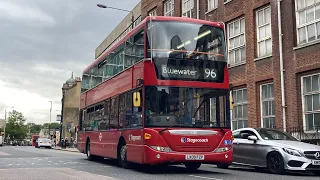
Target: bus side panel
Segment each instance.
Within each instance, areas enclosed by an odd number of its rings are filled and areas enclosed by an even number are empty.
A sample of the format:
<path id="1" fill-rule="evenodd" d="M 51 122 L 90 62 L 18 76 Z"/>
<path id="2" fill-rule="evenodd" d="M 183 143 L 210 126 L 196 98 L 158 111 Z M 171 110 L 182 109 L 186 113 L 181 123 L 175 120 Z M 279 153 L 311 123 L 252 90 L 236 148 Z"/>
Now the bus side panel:
<path id="1" fill-rule="evenodd" d="M 97 132 L 93 131 L 88 132 L 86 133 L 90 140 L 90 150 L 91 154 L 96 155 L 100 155 L 98 156 L 102 155 L 99 153 L 100 145 L 101 144 L 99 140 L 99 132 L 95 131 Z"/>
<path id="2" fill-rule="evenodd" d="M 132 88 L 132 68 L 130 68 L 118 75 L 102 83 L 93 89 L 87 92 L 86 102 L 86 106 L 91 105 L 104 100 L 111 97 L 116 96 Z"/>
<path id="3" fill-rule="evenodd" d="M 118 141 L 120 136 L 120 132 L 116 130 L 111 130 L 109 131 L 101 132 L 101 145 L 99 151 L 99 155 L 104 157 L 109 158 L 116 159 L 117 157 L 117 149 Z"/>
<path id="4" fill-rule="evenodd" d="M 123 135 L 126 141 L 127 149 L 127 160 L 131 162 L 134 162 L 142 164 L 143 162 L 143 154 L 144 150 L 143 141 L 143 129 L 142 128 L 140 129 L 125 130 L 123 134 Z"/>
<path id="5" fill-rule="evenodd" d="M 85 153 L 86 143 L 85 132 L 81 131 L 79 133 L 78 131 L 77 143 L 77 147 L 79 151 Z"/>

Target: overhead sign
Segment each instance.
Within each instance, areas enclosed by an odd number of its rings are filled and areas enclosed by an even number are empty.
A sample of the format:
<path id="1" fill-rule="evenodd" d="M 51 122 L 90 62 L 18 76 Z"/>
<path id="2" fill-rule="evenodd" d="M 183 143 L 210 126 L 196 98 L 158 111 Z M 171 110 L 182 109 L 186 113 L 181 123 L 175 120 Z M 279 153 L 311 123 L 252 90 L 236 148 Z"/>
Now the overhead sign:
<path id="1" fill-rule="evenodd" d="M 57 115 L 56 120 L 57 121 L 61 121 L 61 115 Z"/>
<path id="2" fill-rule="evenodd" d="M 165 80 L 179 80 L 194 81 L 211 82 L 215 82 L 222 83 L 224 80 L 224 71 L 227 65 L 226 63 L 227 62 L 196 59 L 192 60 L 178 59 L 174 59 L 156 58 L 154 59 L 157 76 L 158 79 Z"/>

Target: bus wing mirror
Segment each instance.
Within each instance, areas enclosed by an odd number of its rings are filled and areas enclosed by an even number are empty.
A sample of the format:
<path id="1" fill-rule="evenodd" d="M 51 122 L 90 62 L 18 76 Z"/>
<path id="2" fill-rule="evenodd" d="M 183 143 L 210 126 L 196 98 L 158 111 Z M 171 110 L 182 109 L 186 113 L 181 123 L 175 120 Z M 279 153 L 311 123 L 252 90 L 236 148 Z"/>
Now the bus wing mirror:
<path id="1" fill-rule="evenodd" d="M 141 101 L 140 92 L 134 92 L 133 95 L 133 103 L 134 107 L 140 107 L 141 105 Z"/>

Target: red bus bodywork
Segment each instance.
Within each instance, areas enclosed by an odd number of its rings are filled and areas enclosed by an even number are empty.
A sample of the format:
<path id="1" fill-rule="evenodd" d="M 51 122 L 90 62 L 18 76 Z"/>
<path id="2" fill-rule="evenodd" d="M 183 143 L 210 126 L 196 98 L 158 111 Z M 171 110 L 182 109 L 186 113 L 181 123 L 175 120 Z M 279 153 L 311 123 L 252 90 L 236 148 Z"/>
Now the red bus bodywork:
<path id="1" fill-rule="evenodd" d="M 78 135 L 78 148 L 80 152 L 86 153 L 88 140 L 90 143 L 90 153 L 93 155 L 116 159 L 118 158 L 119 142 L 125 140 L 127 147 L 127 161 L 143 164 L 147 164 L 178 163 L 195 162 L 219 164 L 231 164 L 233 159 L 233 152 L 232 145 L 225 145 L 224 140 L 232 141 L 232 131 L 228 128 L 223 129 L 219 128 L 170 128 L 160 134 L 159 131 L 165 128 L 144 128 L 144 121 L 142 127 L 133 129 L 116 129 L 101 131 L 85 131 L 79 128 Z M 84 109 L 92 105 L 118 95 L 122 93 L 136 88 L 138 79 L 144 79 L 144 86 L 165 86 L 210 88 L 221 89 L 229 89 L 228 69 L 225 65 L 224 72 L 224 79 L 223 83 L 171 80 L 157 80 L 154 64 L 149 58 L 143 60 L 95 87 L 81 94 L 80 101 L 80 109 Z M 111 52 L 128 37 L 143 27 L 146 27 L 146 23 L 150 20 L 149 16 L 121 40 L 115 44 L 93 63 L 83 71 L 85 72 L 98 63 L 110 52 Z M 163 20 L 193 22 L 206 24 L 220 28 L 224 28 L 223 24 L 219 23 L 187 18 L 175 17 L 152 17 L 156 20 Z M 204 160 L 198 160 L 186 161 L 186 154 L 191 155 L 204 155 Z M 170 147 L 171 152 L 157 151 L 157 147 Z M 231 147 L 225 152 L 213 152 L 218 148 L 224 148 Z M 205 133 L 204 135 L 192 134 L 200 131 Z M 197 142 L 193 139 L 200 139 L 204 142 Z M 142 114 L 144 119 L 144 108 Z M 188 133 L 183 135 L 182 131 Z"/>
<path id="2" fill-rule="evenodd" d="M 32 146 L 35 146 L 36 144 L 36 140 L 41 136 L 39 135 L 32 135 Z"/>

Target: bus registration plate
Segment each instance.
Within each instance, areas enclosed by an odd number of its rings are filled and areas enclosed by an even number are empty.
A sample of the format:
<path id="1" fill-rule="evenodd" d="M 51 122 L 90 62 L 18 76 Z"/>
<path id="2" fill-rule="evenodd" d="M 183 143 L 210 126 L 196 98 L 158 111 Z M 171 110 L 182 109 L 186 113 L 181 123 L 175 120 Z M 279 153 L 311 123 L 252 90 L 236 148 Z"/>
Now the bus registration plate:
<path id="1" fill-rule="evenodd" d="M 185 158 L 187 160 L 204 160 L 204 155 L 186 155 Z"/>

